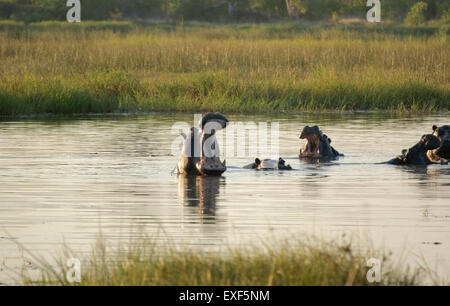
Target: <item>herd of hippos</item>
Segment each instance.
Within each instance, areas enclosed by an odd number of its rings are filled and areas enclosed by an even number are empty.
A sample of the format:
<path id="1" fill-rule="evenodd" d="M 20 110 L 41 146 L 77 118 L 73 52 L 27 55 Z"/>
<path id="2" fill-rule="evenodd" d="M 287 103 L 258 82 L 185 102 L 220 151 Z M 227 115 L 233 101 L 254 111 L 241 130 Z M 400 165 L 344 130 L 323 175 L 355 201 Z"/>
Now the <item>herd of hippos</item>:
<path id="1" fill-rule="evenodd" d="M 215 136 L 215 132 L 226 127 L 229 120 L 223 115 L 219 113 L 206 113 L 199 122 L 199 128 L 191 127 L 189 135 L 182 134 L 185 140 L 182 151 L 176 169 L 177 174 L 198 175 L 220 175 L 227 170 L 226 164 L 219 159 L 220 154 L 217 140 Z M 450 125 L 438 127 L 434 125 L 432 134 L 427 134 L 422 136 L 419 142 L 407 150 L 403 150 L 402 154 L 386 162 L 386 164 L 401 165 L 426 165 L 436 163 L 447 164 L 450 159 Z M 307 141 L 299 153 L 299 158 L 306 159 L 316 159 L 322 161 L 328 161 L 336 159 L 344 154 L 341 154 L 331 146 L 331 139 L 321 132 L 318 126 L 304 126 L 299 138 Z M 286 165 L 282 157 L 278 160 L 267 159 L 261 160 L 257 157 L 254 162 L 244 167 L 245 169 L 268 170 L 292 170 L 291 165 Z"/>

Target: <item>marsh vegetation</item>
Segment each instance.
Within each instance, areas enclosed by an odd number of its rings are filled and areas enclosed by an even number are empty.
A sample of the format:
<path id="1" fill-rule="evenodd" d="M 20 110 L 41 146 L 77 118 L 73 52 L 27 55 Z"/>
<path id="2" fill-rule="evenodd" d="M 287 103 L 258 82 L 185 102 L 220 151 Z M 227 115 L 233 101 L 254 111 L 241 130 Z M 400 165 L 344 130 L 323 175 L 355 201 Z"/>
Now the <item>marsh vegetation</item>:
<path id="1" fill-rule="evenodd" d="M 291 286 L 329 285 L 336 286 L 385 285 L 420 285 L 425 276 L 430 276 L 430 271 L 422 269 L 409 269 L 397 261 L 392 261 L 388 253 L 376 252 L 370 249 L 357 247 L 346 239 L 339 239 L 339 242 L 328 242 L 305 238 L 292 238 L 276 241 L 260 241 L 260 243 L 237 247 L 222 247 L 218 250 L 207 251 L 168 244 L 164 247 L 159 246 L 154 237 L 142 237 L 130 243 L 113 247 L 107 244 L 105 240 L 99 239 L 90 252 L 81 262 L 80 282 L 70 282 L 66 276 L 74 270 L 67 268 L 67 258 L 80 258 L 66 247 L 64 254 L 58 258 L 56 264 L 51 264 L 36 257 L 32 260 L 42 273 L 36 280 L 24 273 L 24 282 L 28 285 L 36 285 L 131 286 Z M 378 258 L 383 268 L 380 282 L 369 282 L 367 275 L 371 267 L 367 263 L 369 258 Z"/>
<path id="2" fill-rule="evenodd" d="M 290 23 L 267 25 L 221 25 L 187 24 L 147 26 L 124 22 L 84 22 L 77 24 L 47 22 L 24 25 L 20 23 L 8 21 L 0 24 L 0 116 L 49 113 L 60 114 L 157 111 L 283 112 L 288 111 L 343 110 L 435 111 L 450 109 L 448 28 L 385 26 L 313 26 Z"/>

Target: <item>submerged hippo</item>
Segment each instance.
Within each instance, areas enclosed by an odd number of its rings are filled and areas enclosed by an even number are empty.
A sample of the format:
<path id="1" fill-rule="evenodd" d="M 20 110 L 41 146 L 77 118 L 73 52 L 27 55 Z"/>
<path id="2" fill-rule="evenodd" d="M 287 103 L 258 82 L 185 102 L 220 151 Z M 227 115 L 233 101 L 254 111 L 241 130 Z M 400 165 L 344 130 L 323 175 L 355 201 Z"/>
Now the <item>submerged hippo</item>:
<path id="1" fill-rule="evenodd" d="M 286 165 L 284 160 L 280 157 L 279 160 L 267 159 L 262 160 L 262 161 L 258 158 L 256 158 L 254 163 L 252 163 L 243 167 L 243 168 L 247 169 L 266 170 L 292 170 L 292 168 L 290 165 Z"/>
<path id="2" fill-rule="evenodd" d="M 397 165 L 428 165 L 434 162 L 428 157 L 427 153 L 429 150 L 433 150 L 439 147 L 441 142 L 440 142 L 439 138 L 432 134 L 428 134 L 422 136 L 419 142 L 408 150 L 403 150 L 402 154 L 391 160 L 385 163 Z"/>
<path id="3" fill-rule="evenodd" d="M 429 150 L 427 156 L 428 154 L 429 159 L 435 162 L 447 163 L 450 158 L 450 125 L 438 127 L 434 124 L 432 128 L 433 130 L 433 135 L 439 138 L 440 143 L 439 147 L 433 150 Z"/>
<path id="4" fill-rule="evenodd" d="M 188 136 L 183 134 L 185 140 L 181 154 L 175 171 L 179 174 L 198 175 L 220 175 L 226 171 L 226 163 L 220 161 L 220 152 L 218 143 L 215 136 L 215 132 L 226 127 L 226 126 L 229 121 L 226 117 L 218 113 L 208 113 L 203 116 L 199 123 L 200 129 L 192 127 Z"/>
<path id="5" fill-rule="evenodd" d="M 335 159 L 342 155 L 331 146 L 331 139 L 321 132 L 318 126 L 305 126 L 302 131 L 299 138 L 302 139 L 306 139 L 306 143 L 300 151 L 299 156 L 301 158 L 315 158 L 329 160 Z"/>

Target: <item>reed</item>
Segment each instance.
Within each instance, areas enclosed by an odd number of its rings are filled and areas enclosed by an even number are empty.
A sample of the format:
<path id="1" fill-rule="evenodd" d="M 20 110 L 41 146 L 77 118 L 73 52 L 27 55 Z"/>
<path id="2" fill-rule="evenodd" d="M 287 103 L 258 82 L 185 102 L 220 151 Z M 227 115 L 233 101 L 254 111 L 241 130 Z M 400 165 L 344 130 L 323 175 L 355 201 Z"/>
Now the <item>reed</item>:
<path id="1" fill-rule="evenodd" d="M 450 104 L 449 86 L 450 48 L 447 40 L 448 28 L 354 27 L 305 26 L 292 24 L 223 26 L 185 25 L 165 25 L 149 26 L 127 23 L 88 22 L 75 25 L 55 22 L 24 25 L 4 21 L 0 26 L 0 117 L 42 113 L 65 114 L 99 112 L 148 111 L 199 111 L 212 110 L 234 112 L 270 112 L 324 110 L 357 110 L 428 111 L 448 111 Z"/>
<path id="2" fill-rule="evenodd" d="M 92 251 L 81 257 L 66 248 L 64 254 L 57 258 L 57 264 L 51 264 L 41 259 L 32 259 L 33 264 L 38 267 L 40 274 L 38 278 L 23 274 L 23 282 L 27 285 L 42 285 L 123 286 L 249 286 L 330 285 L 337 286 L 352 285 L 356 286 L 367 285 L 420 285 L 427 273 L 422 269 L 409 269 L 384 253 L 358 247 L 342 238 L 337 242 L 328 242 L 317 240 L 292 238 L 284 240 L 262 241 L 257 244 L 235 247 L 223 247 L 219 250 L 204 251 L 183 246 L 161 246 L 154 238 L 142 237 L 126 245 L 121 244 L 117 247 L 111 247 L 102 238 L 93 246 Z M 68 270 L 66 263 L 67 258 L 81 258 L 81 283 L 70 283 L 66 277 Z M 366 279 L 369 268 L 366 263 L 370 257 L 379 259 L 382 267 L 381 282 L 370 282 Z"/>

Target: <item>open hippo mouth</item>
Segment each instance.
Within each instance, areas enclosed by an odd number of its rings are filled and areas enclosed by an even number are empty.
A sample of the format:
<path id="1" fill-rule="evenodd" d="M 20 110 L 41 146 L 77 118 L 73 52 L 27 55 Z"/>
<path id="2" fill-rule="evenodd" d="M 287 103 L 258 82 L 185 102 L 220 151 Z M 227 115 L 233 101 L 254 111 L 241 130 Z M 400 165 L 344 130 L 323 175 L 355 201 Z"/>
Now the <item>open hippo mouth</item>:
<path id="1" fill-rule="evenodd" d="M 450 159 L 450 125 L 446 125 L 439 127 L 435 126 L 434 124 L 433 129 L 434 135 L 438 137 L 440 144 L 438 148 L 434 151 L 434 154 L 441 158 L 448 160 Z"/>
<path id="2" fill-rule="evenodd" d="M 185 140 L 179 160 L 176 169 L 178 174 L 197 175 L 220 175 L 227 170 L 226 163 L 220 161 L 220 154 L 219 145 L 215 135 L 216 131 L 226 128 L 226 126 L 229 121 L 224 115 L 217 113 L 206 113 L 199 122 L 200 129 L 193 127 L 190 129 L 190 133 L 182 135 Z"/>
<path id="3" fill-rule="evenodd" d="M 223 163 L 219 158 L 220 154 L 218 143 L 215 136 L 216 131 L 226 128 L 229 121 L 225 116 L 219 113 L 208 113 L 203 116 L 199 124 L 202 130 L 201 141 L 201 159 L 196 166 L 199 172 L 204 175 L 221 175 L 227 169 L 225 160 Z"/>
<path id="4" fill-rule="evenodd" d="M 450 139 L 442 139 L 441 142 L 440 147 L 435 150 L 435 154 L 440 157 L 449 160 L 450 158 Z"/>
<path id="5" fill-rule="evenodd" d="M 317 134 L 313 134 L 312 133 L 305 135 L 303 139 L 306 139 L 307 143 L 306 144 L 305 149 L 302 153 L 306 156 L 316 157 L 320 154 L 319 150 L 319 146 L 320 138 Z"/>
<path id="6" fill-rule="evenodd" d="M 306 126 L 303 130 L 299 138 L 302 139 L 306 139 L 306 144 L 304 148 L 301 153 L 302 156 L 309 157 L 319 157 L 321 152 L 320 151 L 320 142 L 323 136 L 322 132 L 320 130 L 317 126 L 312 127 Z"/>
<path id="7" fill-rule="evenodd" d="M 197 168 L 200 173 L 204 175 L 220 175 L 225 172 L 227 168 L 226 165 L 226 161 L 221 162 L 219 158 L 214 157 L 214 158 L 205 157 L 198 163 L 197 164 Z"/>
<path id="8" fill-rule="evenodd" d="M 336 159 L 340 156 L 344 156 L 342 155 L 331 146 L 331 139 L 321 132 L 318 126 L 305 126 L 302 131 L 300 135 L 300 139 L 306 139 L 306 143 L 304 147 L 300 150 L 299 157 L 302 158 L 320 159 L 321 161 L 332 160 Z"/>

